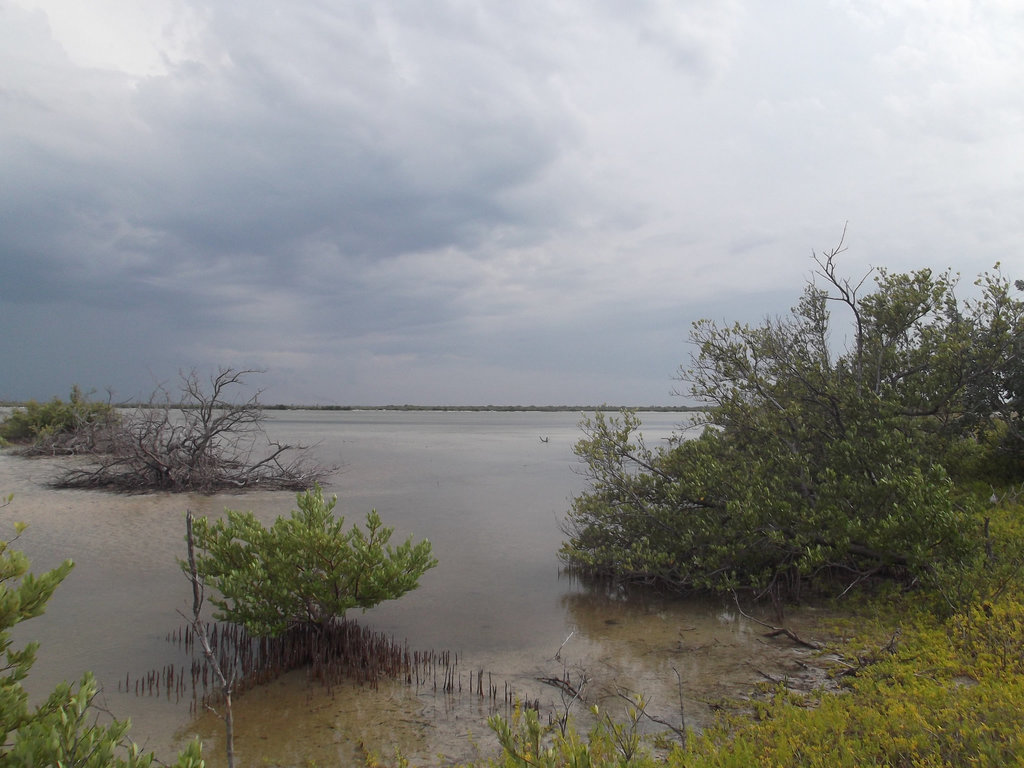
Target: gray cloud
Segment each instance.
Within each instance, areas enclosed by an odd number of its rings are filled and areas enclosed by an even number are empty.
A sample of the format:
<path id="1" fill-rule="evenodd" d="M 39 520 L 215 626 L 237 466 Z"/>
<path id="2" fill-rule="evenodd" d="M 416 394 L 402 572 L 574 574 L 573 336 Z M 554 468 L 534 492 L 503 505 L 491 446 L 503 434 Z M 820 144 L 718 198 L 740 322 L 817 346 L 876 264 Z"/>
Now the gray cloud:
<path id="1" fill-rule="evenodd" d="M 79 383 L 135 396 L 184 367 L 265 366 L 269 400 L 341 402 L 670 402 L 671 377 L 686 355 L 688 323 L 698 317 L 753 320 L 788 309 L 810 271 L 809 253 L 833 245 L 848 220 L 851 274 L 877 263 L 899 269 L 951 266 L 970 276 L 1001 259 L 1011 273 L 1023 239 L 1024 161 L 1017 148 L 1024 106 L 1017 84 L 1024 73 L 1023 19 L 1010 7 L 920 9 L 913 3 L 831 3 L 783 12 L 745 1 L 535 4 L 431 2 L 247 4 L 158 0 L 144 14 L 117 0 L 89 12 L 67 0 L 0 1 L 0 357 L 0 398 L 49 397 Z"/>

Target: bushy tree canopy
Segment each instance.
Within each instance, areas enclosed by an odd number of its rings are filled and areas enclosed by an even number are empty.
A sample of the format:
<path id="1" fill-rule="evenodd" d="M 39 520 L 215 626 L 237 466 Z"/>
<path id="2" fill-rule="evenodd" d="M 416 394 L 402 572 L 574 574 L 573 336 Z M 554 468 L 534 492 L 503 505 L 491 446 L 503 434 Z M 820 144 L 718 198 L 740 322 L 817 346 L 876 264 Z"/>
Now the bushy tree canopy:
<path id="1" fill-rule="evenodd" d="M 384 526 L 375 510 L 368 513 L 365 530 L 354 525 L 346 531 L 344 518 L 333 516 L 337 498 L 325 499 L 319 486 L 297 496 L 297 509 L 288 517 L 280 517 L 267 529 L 250 513 L 228 510 L 224 518 L 212 523 L 206 517 L 195 519 L 193 526 L 198 577 L 220 593 L 210 601 L 218 608 L 217 618 L 243 625 L 254 635 L 278 635 L 297 625 L 322 625 L 345 615 L 350 608 L 368 609 L 385 600 L 395 599 L 416 588 L 422 575 L 437 564 L 427 539 L 414 544 L 411 537 L 395 548 L 389 544 L 394 529 Z"/>
<path id="2" fill-rule="evenodd" d="M 701 436 L 652 451 L 639 440 L 636 414 L 586 419 L 576 451 L 588 465 L 592 488 L 575 499 L 567 520 L 563 558 L 583 570 L 671 584 L 679 588 L 750 588 L 757 592 L 792 596 L 809 577 L 844 576 L 848 585 L 875 573 L 914 578 L 935 562 L 961 558 L 977 541 L 976 526 L 968 511 L 954 504 L 951 479 L 967 456 L 992 445 L 990 470 L 1002 451 L 1001 466 L 1014 472 L 1021 464 L 1013 442 L 996 443 L 997 436 L 1018 434 L 1021 366 L 1017 348 L 1024 328 L 1024 305 L 998 270 L 978 279 L 975 299 L 958 300 L 955 275 L 925 269 L 902 275 L 877 269 L 872 292 L 836 274 L 835 250 L 815 259 L 823 289 L 812 281 L 791 313 L 756 327 L 697 321 L 690 336 L 698 351 L 680 375 L 694 398 L 705 405 Z M 837 345 L 830 307 L 840 307 L 849 321 L 850 343 Z"/>

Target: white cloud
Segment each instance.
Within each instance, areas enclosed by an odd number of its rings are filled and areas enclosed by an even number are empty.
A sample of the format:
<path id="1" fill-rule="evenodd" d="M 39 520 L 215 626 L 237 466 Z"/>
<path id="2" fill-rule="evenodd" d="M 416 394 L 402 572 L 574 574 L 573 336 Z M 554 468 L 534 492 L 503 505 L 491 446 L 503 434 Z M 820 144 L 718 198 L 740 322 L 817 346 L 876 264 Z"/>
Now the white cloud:
<path id="1" fill-rule="evenodd" d="M 149 0 L 144 4 L 128 0 L 94 0 L 84 3 L 73 0 L 15 0 L 15 5 L 43 13 L 55 42 L 65 53 L 73 64 L 80 68 L 104 70 L 138 76 L 165 74 L 178 63 L 195 57 L 203 25 L 202 15 L 193 5 L 175 0 Z"/>

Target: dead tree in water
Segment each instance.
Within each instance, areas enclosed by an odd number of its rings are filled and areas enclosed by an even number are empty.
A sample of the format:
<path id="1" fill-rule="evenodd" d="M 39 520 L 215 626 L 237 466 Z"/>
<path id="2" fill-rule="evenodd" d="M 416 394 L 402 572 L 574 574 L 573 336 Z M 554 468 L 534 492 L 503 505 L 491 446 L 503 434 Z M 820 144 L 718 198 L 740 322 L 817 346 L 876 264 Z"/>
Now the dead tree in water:
<path id="1" fill-rule="evenodd" d="M 259 401 L 260 391 L 237 403 L 230 394 L 244 383 L 246 377 L 259 371 L 225 368 L 210 378 L 209 389 L 204 387 L 196 370 L 182 375 L 180 403 L 174 404 L 165 388 L 159 386 L 147 406 L 136 409 L 111 428 L 108 451 L 90 465 L 71 468 L 55 481 L 58 487 L 90 488 L 129 492 L 164 491 L 210 493 L 256 487 L 277 490 L 305 490 L 323 479 L 334 470 L 305 460 L 303 447 L 271 441 L 264 430 L 265 412 Z"/>

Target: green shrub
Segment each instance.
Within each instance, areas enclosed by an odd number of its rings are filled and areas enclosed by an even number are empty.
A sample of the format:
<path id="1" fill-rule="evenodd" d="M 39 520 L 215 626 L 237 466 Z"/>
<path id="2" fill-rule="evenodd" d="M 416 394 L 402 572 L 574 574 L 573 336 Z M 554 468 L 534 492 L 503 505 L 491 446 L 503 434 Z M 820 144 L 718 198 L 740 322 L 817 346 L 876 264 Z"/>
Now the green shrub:
<path id="1" fill-rule="evenodd" d="M 1024 757 L 1024 724 L 1019 715 L 1024 704 L 1024 607 L 1014 598 L 987 604 L 939 623 L 923 614 L 905 626 L 897 650 L 862 668 L 848 681 L 846 694 L 821 696 L 812 708 L 799 707 L 782 693 L 757 708 L 754 719 L 731 717 L 695 740 L 688 754 L 676 755 L 673 763 L 689 766 L 779 765 L 796 766 L 996 766 L 1019 764 Z"/>
<path id="2" fill-rule="evenodd" d="M 412 536 L 395 548 L 389 543 L 394 529 L 383 525 L 375 510 L 368 513 L 365 531 L 357 526 L 344 529 L 345 519 L 333 514 L 337 498 L 325 499 L 319 486 L 297 496 L 297 507 L 288 518 L 281 516 L 267 529 L 250 513 L 227 510 L 225 518 L 212 523 L 204 516 L 193 523 L 197 573 L 202 582 L 215 588 L 219 594 L 210 601 L 218 608 L 217 618 L 245 626 L 252 635 L 280 635 L 293 626 L 320 626 L 344 617 L 347 610 L 354 608 L 368 609 L 385 600 L 395 599 L 416 588 L 423 573 L 437 565 L 428 540 L 413 543 Z M 182 562 L 183 569 L 188 573 L 189 563 Z"/>
<path id="3" fill-rule="evenodd" d="M 983 542 L 967 508 L 957 502 L 953 480 L 1004 480 L 1019 473 L 1021 453 L 1013 454 L 1005 437 L 1022 430 L 1018 409 L 1008 408 L 1007 394 L 1016 378 L 1018 340 L 1024 332 L 1024 304 L 1001 275 L 982 275 L 980 300 L 960 300 L 955 294 L 957 276 L 924 269 L 902 275 L 878 269 L 873 292 L 838 276 L 834 262 L 839 248 L 815 261 L 827 291 L 810 282 L 792 313 L 755 326 L 695 322 L 690 336 L 695 349 L 689 368 L 679 371 L 692 397 L 706 407 L 702 435 L 651 450 L 643 444 L 635 413 L 584 420 L 576 452 L 586 464 L 592 488 L 575 498 L 567 517 L 563 557 L 573 568 L 680 589 L 742 589 L 777 600 L 798 599 L 803 586 L 831 586 L 840 578 L 836 593 L 879 576 L 912 584 L 937 568 L 973 559 Z M 830 307 L 843 310 L 854 332 L 848 349 L 837 353 L 830 341 L 836 330 Z"/>
<path id="4" fill-rule="evenodd" d="M 492 768 L 599 768 L 605 766 L 647 768 L 655 765 L 653 744 L 640 736 L 639 724 L 643 714 L 644 703 L 641 697 L 628 707 L 625 719 L 615 719 L 606 715 L 599 717 L 597 723 L 585 737 L 569 726 L 564 732 L 553 724 L 546 726 L 542 725 L 537 711 L 517 706 L 509 721 L 497 715 L 488 718 L 488 725 L 497 736 L 501 751 L 499 759 L 490 761 Z M 599 712 L 595 706 L 592 711 L 596 716 Z"/>
<path id="5" fill-rule="evenodd" d="M 0 425 L 0 438 L 13 443 L 37 445 L 58 448 L 61 442 L 78 435 L 86 438 L 78 442 L 91 448 L 95 446 L 94 431 L 116 419 L 116 411 L 110 403 L 91 401 L 75 385 L 67 402 L 56 398 L 44 403 L 29 401 L 23 407 L 15 408 Z"/>

